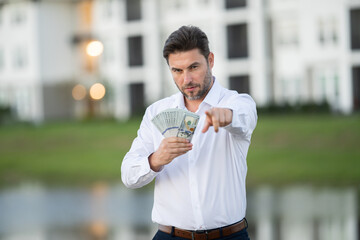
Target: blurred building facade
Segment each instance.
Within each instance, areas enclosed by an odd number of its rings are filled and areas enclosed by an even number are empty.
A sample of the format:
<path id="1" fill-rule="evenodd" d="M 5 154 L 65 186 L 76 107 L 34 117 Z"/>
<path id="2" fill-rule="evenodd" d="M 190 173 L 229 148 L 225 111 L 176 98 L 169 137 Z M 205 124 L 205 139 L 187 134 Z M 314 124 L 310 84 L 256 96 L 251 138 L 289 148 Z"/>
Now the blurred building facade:
<path id="1" fill-rule="evenodd" d="M 22 120 L 41 121 L 49 117 L 63 117 L 72 113 L 66 109 L 69 101 L 66 96 L 61 96 L 65 91 L 58 90 L 53 86 L 57 85 L 64 88 L 64 82 L 71 78 L 72 70 L 72 57 L 71 50 L 67 43 L 67 37 L 71 32 L 71 19 L 66 19 L 71 17 L 71 7 L 66 5 L 61 6 L 55 10 L 53 5 L 45 3 L 39 4 L 29 1 L 12 1 L 10 2 L 1 2 L 0 8 L 0 105 L 10 105 L 18 117 Z M 54 95 L 49 98 L 48 95 Z"/>
<path id="2" fill-rule="evenodd" d="M 213 72 L 219 82 L 226 87 L 251 94 L 259 106 L 287 103 L 291 104 L 328 102 L 335 112 L 350 113 L 360 109 L 360 24 L 360 0 L 210 0 L 60 0 L 20 0 L 8 1 L 0 0 L 0 105 L 9 105 L 20 120 L 40 122 L 50 119 L 81 117 L 91 112 L 123 119 L 143 111 L 146 106 L 159 99 L 177 91 L 162 55 L 162 46 L 167 36 L 182 25 L 197 25 L 208 34 L 211 49 L 215 54 L 215 65 Z M 74 100 L 71 94 L 74 86 L 79 83 L 87 89 L 97 82 L 103 83 L 107 91 L 104 99 L 96 101 L 87 96 L 81 100 Z M 104 46 L 104 52 L 97 57 L 86 55 L 86 46 L 92 40 L 100 40 Z"/>
<path id="3" fill-rule="evenodd" d="M 273 81 L 272 92 L 275 102 L 290 101 L 288 102 L 307 101 L 319 102 L 324 101 L 328 102 L 333 110 L 347 113 L 359 109 L 359 74 L 360 58 L 359 37 L 360 1 L 348 0 L 332 0 L 328 1 L 318 0 L 288 1 L 275 0 L 269 1 L 268 10 L 269 36 L 272 40 L 270 48 L 271 52 L 270 56 Z"/>

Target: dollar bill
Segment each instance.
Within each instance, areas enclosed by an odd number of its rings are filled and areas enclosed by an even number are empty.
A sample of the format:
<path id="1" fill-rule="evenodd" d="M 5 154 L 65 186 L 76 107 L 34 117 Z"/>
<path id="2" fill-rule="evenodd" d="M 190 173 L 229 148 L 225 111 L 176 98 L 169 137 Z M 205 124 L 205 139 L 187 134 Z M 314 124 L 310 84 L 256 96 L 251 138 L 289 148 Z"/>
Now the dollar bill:
<path id="1" fill-rule="evenodd" d="M 172 137 L 174 136 L 188 139 L 190 142 L 195 131 L 199 119 L 199 115 L 193 113 L 182 109 L 175 108 L 171 108 L 163 111 L 156 115 L 152 120 L 153 123 L 156 127 L 161 133 L 165 137 Z"/>
<path id="2" fill-rule="evenodd" d="M 188 139 L 190 142 L 191 140 L 197 125 L 199 119 L 198 115 L 194 116 L 194 114 L 185 113 L 185 115 L 181 124 L 178 130 L 177 138 L 178 137 L 180 137 Z"/>

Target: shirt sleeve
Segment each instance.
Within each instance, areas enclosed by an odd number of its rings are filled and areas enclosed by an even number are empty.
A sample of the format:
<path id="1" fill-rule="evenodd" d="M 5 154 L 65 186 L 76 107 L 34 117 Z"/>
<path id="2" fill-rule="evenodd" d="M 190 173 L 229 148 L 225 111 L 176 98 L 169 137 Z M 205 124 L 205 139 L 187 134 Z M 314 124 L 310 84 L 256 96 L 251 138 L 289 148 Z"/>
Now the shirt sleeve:
<path id="1" fill-rule="evenodd" d="M 247 94 L 235 94 L 228 98 L 225 102 L 222 107 L 232 109 L 233 113 L 232 123 L 224 127 L 227 130 L 232 134 L 244 136 L 250 140 L 252 134 L 256 126 L 257 120 L 257 116 L 256 105 L 253 99 Z"/>
<path id="2" fill-rule="evenodd" d="M 149 114 L 149 110 L 147 109 L 144 116 L 137 134 L 137 137 L 135 138 L 129 151 L 125 156 L 122 163 L 121 168 L 121 176 L 122 180 L 126 187 L 131 188 L 139 188 L 144 186 L 152 181 L 158 173 L 153 171 L 150 167 L 149 163 L 148 158 L 154 151 L 154 146 L 151 131 L 151 123 Z"/>

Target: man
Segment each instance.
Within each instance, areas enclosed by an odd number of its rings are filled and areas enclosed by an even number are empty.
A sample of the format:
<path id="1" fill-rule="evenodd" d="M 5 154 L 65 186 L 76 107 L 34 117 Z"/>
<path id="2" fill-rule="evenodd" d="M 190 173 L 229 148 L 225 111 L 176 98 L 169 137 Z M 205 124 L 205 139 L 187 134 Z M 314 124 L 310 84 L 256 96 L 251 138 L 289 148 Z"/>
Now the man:
<path id="1" fill-rule="evenodd" d="M 248 94 L 239 94 L 235 91 L 231 91 L 222 87 L 212 74 L 212 69 L 214 65 L 214 55 L 209 49 L 207 35 L 198 28 L 193 26 L 183 26 L 171 34 L 164 44 L 163 55 L 167 62 L 175 83 L 180 92 L 164 99 L 158 101 L 147 108 L 136 137 L 129 151 L 124 158 L 122 165 L 122 180 L 128 188 L 139 188 L 149 183 L 155 178 L 154 203 L 152 213 L 152 220 L 159 224 L 159 230 L 153 239 L 248 239 L 247 224 L 245 217 L 246 207 L 246 200 L 245 181 L 247 170 L 246 158 L 252 134 L 257 122 L 256 104 Z M 150 120 L 160 112 L 169 108 L 178 108 L 185 109 L 200 115 L 199 122 L 190 144 L 186 139 L 174 137 L 164 138 Z"/>

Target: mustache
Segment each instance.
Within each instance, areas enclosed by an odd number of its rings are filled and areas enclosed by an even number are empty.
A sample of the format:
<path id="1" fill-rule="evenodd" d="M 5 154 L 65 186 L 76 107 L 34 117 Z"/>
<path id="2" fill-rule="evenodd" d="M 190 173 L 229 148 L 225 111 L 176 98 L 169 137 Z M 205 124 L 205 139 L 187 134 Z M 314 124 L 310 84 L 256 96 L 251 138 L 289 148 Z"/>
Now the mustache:
<path id="1" fill-rule="evenodd" d="M 183 89 L 188 88 L 197 87 L 201 85 L 197 84 L 189 84 L 184 86 L 183 85 Z"/>

